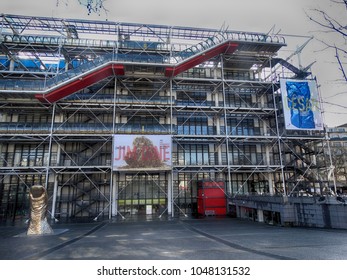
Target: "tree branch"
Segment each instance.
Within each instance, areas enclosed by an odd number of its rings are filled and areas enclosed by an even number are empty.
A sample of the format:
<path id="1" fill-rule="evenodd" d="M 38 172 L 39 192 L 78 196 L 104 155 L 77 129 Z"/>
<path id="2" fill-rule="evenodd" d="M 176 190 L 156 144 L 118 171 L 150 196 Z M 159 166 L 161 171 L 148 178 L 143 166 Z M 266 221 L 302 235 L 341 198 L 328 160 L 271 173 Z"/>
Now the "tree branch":
<path id="1" fill-rule="evenodd" d="M 108 10 L 105 8 L 104 3 L 107 0 L 89 0 L 81 1 L 83 0 L 78 0 L 79 4 L 86 7 L 88 11 L 88 15 L 89 15 L 93 12 L 99 14 L 100 16 L 100 12 L 103 10 L 107 15 Z"/>
<path id="2" fill-rule="evenodd" d="M 321 10 L 316 9 L 312 9 L 312 11 L 319 13 L 323 18 L 324 22 L 322 22 L 312 17 L 306 13 L 306 14 L 310 20 L 314 22 L 320 26 L 328 30 L 332 30 L 340 34 L 344 37 L 347 37 L 347 27 L 341 24 L 336 20 L 332 18 L 325 12 Z"/>
<path id="3" fill-rule="evenodd" d="M 75 0 L 73 1 L 77 1 L 80 5 L 85 7 L 87 10 L 89 15 L 92 13 L 97 13 L 99 16 L 102 10 L 103 11 L 107 14 L 108 10 L 105 8 L 104 3 L 106 0 Z M 56 5 L 58 7 L 62 1 L 67 7 L 69 4 L 68 5 L 69 0 L 56 0 Z"/>
<path id="4" fill-rule="evenodd" d="M 340 58 L 339 51 L 338 53 L 338 48 L 335 48 L 336 58 L 340 67 L 340 69 L 342 73 L 345 80 L 347 81 L 347 77 L 344 67 Z"/>
<path id="5" fill-rule="evenodd" d="M 337 0 L 331 0 L 331 2 L 338 4 L 345 5 L 346 7 L 347 10 L 347 0 L 342 0 L 342 2 Z"/>
<path id="6" fill-rule="evenodd" d="M 336 60 L 339 66 L 339 70 L 340 70 L 345 81 L 347 82 L 347 68 L 346 70 L 347 50 L 346 46 L 347 38 L 347 21 L 345 24 L 345 20 L 347 17 L 340 19 L 344 21 L 342 25 L 336 18 L 331 17 L 327 12 L 317 8 L 315 9 L 311 9 L 309 14 L 305 12 L 307 17 L 318 26 L 324 29 L 319 33 L 331 34 L 336 34 L 336 38 L 328 39 L 331 41 L 316 39 L 328 48 L 334 49 L 335 55 Z M 347 12 L 347 0 L 329 0 L 333 3 L 340 6 L 342 5 Z"/>

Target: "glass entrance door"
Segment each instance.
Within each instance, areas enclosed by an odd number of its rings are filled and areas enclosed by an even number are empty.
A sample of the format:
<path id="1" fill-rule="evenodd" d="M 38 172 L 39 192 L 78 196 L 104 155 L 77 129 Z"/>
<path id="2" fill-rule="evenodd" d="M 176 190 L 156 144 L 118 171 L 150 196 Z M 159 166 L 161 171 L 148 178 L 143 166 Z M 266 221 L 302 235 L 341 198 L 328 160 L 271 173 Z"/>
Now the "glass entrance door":
<path id="1" fill-rule="evenodd" d="M 118 212 L 124 216 L 133 215 L 152 215 L 159 216 L 166 212 L 167 208 L 167 179 L 165 174 L 149 174 L 125 174 L 124 179 L 119 181 L 118 204 Z"/>

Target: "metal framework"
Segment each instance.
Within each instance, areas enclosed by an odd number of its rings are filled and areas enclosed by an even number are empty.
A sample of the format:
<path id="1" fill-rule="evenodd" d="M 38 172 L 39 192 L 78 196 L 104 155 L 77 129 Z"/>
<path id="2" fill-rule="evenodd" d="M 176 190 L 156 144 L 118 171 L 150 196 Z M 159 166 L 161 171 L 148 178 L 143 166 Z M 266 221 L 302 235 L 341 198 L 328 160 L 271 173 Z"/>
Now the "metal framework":
<path id="1" fill-rule="evenodd" d="M 21 16 L 15 15 L 1 15 L 0 62 L 0 220 L 7 221 L 28 217 L 28 188 L 36 182 L 46 186 L 50 199 L 50 211 L 52 218 L 60 220 L 83 218 L 92 219 L 122 217 L 144 213 L 155 215 L 187 215 L 194 212 L 198 180 L 222 180 L 226 182 L 226 195 L 230 197 L 240 194 L 254 194 L 288 196 L 303 190 L 320 194 L 327 187 L 325 155 L 316 143 L 324 143 L 325 136 L 323 132 L 288 131 L 284 129 L 279 78 L 311 78 L 310 73 L 295 67 L 285 60 L 276 57 L 279 50 L 286 45 L 283 37 L 264 34 L 199 28 Z M 143 171 L 133 172 L 121 172 L 112 170 L 112 140 L 114 134 L 167 134 L 172 136 L 172 170 L 164 172 Z"/>

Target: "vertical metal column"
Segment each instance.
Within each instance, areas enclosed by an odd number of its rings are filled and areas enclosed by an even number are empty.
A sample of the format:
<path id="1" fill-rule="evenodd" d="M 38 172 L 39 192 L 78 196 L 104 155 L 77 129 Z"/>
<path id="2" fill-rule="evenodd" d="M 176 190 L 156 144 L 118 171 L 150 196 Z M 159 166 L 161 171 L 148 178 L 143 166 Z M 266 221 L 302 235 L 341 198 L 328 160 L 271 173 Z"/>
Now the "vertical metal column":
<path id="1" fill-rule="evenodd" d="M 172 164 L 173 144 L 173 140 L 171 136 L 171 171 L 168 172 L 168 183 L 169 181 L 168 188 L 168 214 L 169 216 L 171 212 L 172 217 L 174 217 L 174 209 L 173 180 L 173 169 Z M 172 78 L 170 78 L 170 133 L 172 137 L 173 135 L 173 99 L 172 82 Z"/>
<path id="2" fill-rule="evenodd" d="M 335 195 L 337 195 L 337 184 L 334 170 L 335 168 L 334 164 L 333 163 L 331 151 L 330 142 L 330 138 L 327 132 L 326 126 L 324 129 L 325 136 L 325 140 L 327 143 L 329 158 L 329 162 L 330 164 L 327 178 L 328 182 L 328 187 L 329 185 L 329 181 L 332 176 L 333 181 L 334 191 Z M 323 102 L 322 98 L 317 81 L 316 81 L 318 97 L 319 99 L 319 105 L 322 106 Z M 325 118 L 323 113 L 324 111 L 320 106 L 321 115 L 322 113 L 323 124 L 325 124 Z M 324 143 L 322 146 L 324 147 Z M 323 151 L 325 154 L 324 150 Z"/>
<path id="3" fill-rule="evenodd" d="M 52 117 L 50 130 L 49 139 L 48 158 L 46 169 L 45 188 L 47 189 L 49 181 L 49 177 L 51 162 L 52 141 L 53 135 L 53 131 L 55 116 L 56 103 L 54 103 L 53 106 L 52 113 Z M 57 187 L 58 189 L 57 182 L 57 176 L 54 176 L 54 185 L 52 202 L 51 217 L 53 219 L 54 219 L 55 213 L 56 204 L 57 194 Z"/>
<path id="4" fill-rule="evenodd" d="M 275 112 L 276 132 L 277 136 L 278 148 L 279 149 L 280 165 L 282 178 L 283 190 L 283 196 L 285 196 L 287 195 L 286 184 L 285 186 L 284 167 L 283 163 L 282 152 L 281 137 L 279 133 L 278 116 L 278 110 L 276 104 L 275 91 L 274 86 L 274 82 L 272 81 L 272 77 L 274 73 L 273 69 L 272 68 L 272 59 L 273 58 L 269 57 L 269 63 L 271 71 L 270 77 L 271 81 L 272 92 L 273 96 L 273 100 Z"/>
<path id="5" fill-rule="evenodd" d="M 226 102 L 225 86 L 224 71 L 223 55 L 220 56 L 221 60 L 221 76 L 223 96 L 223 102 L 224 122 L 225 132 L 226 150 L 227 155 L 226 157 L 227 161 L 227 165 L 228 175 L 227 173 L 228 179 L 228 189 L 231 190 L 231 177 L 229 151 L 229 137 L 227 121 Z"/>
<path id="6" fill-rule="evenodd" d="M 114 93 L 113 100 L 113 110 L 112 131 L 112 136 L 111 134 L 112 140 L 111 162 L 110 171 L 110 201 L 110 205 L 109 218 L 110 220 L 112 216 L 116 216 L 118 211 L 117 212 L 118 206 L 118 188 L 116 185 L 117 183 L 115 179 L 115 173 L 113 170 L 113 157 L 114 145 L 114 141 L 113 137 L 114 137 L 116 130 L 115 132 L 116 123 L 115 125 L 116 117 L 116 107 L 117 87 L 117 77 L 115 77 Z"/>
<path id="7" fill-rule="evenodd" d="M 331 176 L 333 180 L 334 192 L 336 196 L 337 194 L 337 190 L 336 179 L 334 171 L 335 167 L 333 164 L 332 157 L 331 153 L 330 140 L 327 134 L 327 132 L 325 132 L 326 134 L 327 148 L 328 146 L 329 162 L 330 164 L 328 174 L 328 186 Z"/>
<path id="8" fill-rule="evenodd" d="M 173 190 L 172 177 L 172 172 L 168 172 L 168 190 L 167 194 L 168 198 L 168 208 L 167 206 L 168 211 L 168 215 L 174 217 L 173 199 Z"/>
<path id="9" fill-rule="evenodd" d="M 114 136 L 116 132 L 116 108 L 117 86 L 117 77 L 115 77 L 114 93 L 113 100 L 113 110 L 112 131 L 112 136 L 111 134 L 112 140 L 112 144 L 110 173 L 110 205 L 109 218 L 110 220 L 112 216 L 116 216 L 118 212 L 118 187 L 116 179 L 115 181 L 116 175 L 116 174 L 113 170 L 113 162 L 114 140 Z M 120 38 L 118 37 L 120 36 L 119 31 L 119 24 L 117 24 L 116 27 L 116 44 L 114 49 L 113 50 L 113 60 L 116 60 L 117 58 L 118 51 Z"/>
<path id="10" fill-rule="evenodd" d="M 58 176 L 56 175 L 54 175 L 54 190 L 53 194 L 52 203 L 51 218 L 57 221 L 56 217 L 55 219 L 56 203 L 58 192 L 57 193 L 58 187 Z"/>

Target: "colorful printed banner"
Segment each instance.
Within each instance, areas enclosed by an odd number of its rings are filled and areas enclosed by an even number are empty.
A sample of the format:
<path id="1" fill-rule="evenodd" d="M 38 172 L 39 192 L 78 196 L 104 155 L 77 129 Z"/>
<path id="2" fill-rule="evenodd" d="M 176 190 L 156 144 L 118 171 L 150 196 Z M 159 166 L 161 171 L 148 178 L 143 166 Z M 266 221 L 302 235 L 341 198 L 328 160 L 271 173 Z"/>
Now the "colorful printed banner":
<path id="1" fill-rule="evenodd" d="M 171 135 L 113 135 L 113 170 L 123 171 L 132 170 L 171 170 Z"/>
<path id="2" fill-rule="evenodd" d="M 280 82 L 282 96 L 283 108 L 285 123 L 285 128 L 288 130 L 323 130 L 324 128 L 323 124 L 321 106 L 318 94 L 316 82 L 311 80 L 300 80 L 282 79 Z"/>

